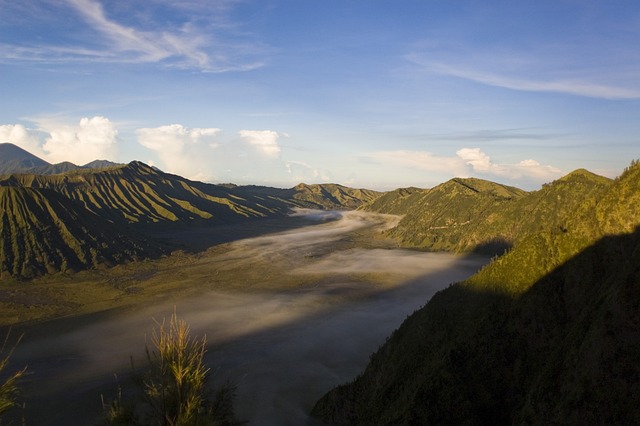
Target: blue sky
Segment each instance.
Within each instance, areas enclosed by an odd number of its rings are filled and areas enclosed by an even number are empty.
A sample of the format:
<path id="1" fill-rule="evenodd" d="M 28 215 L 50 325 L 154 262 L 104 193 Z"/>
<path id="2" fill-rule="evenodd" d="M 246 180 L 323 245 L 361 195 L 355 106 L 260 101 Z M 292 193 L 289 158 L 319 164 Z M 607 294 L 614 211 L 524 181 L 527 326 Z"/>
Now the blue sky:
<path id="1" fill-rule="evenodd" d="M 68 160 L 80 165 L 98 158 L 121 162 L 140 160 L 195 180 L 290 187 L 300 182 L 330 182 L 382 190 L 406 186 L 429 187 L 456 176 L 475 176 L 532 190 L 579 167 L 614 178 L 640 153 L 640 3 L 633 1 L 561 0 L 513 1 L 245 0 L 147 0 L 141 3 L 122 0 L 31 0 L 27 2 L 0 1 L 0 142 L 12 142 L 53 163 Z"/>

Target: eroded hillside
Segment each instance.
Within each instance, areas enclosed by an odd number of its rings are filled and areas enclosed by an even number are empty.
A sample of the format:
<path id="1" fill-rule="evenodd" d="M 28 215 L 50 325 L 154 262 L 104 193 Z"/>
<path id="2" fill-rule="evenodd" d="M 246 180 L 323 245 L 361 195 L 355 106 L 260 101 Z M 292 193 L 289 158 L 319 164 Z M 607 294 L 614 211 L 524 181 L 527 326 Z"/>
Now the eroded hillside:
<path id="1" fill-rule="evenodd" d="M 109 222 L 52 190 L 20 187 L 0 187 L 0 268 L 2 278 L 15 277 L 30 278 L 38 275 L 97 267 L 101 265 L 108 266 L 163 254 L 161 246 L 130 230 Z"/>
<path id="2" fill-rule="evenodd" d="M 143 258 L 153 257 L 171 250 L 148 236 L 142 236 L 141 232 L 152 231 L 154 236 L 159 236 L 166 227 L 220 226 L 288 214 L 293 207 L 336 209 L 355 208 L 379 195 L 375 192 L 344 187 L 337 185 L 303 185 L 289 190 L 254 186 L 216 185 L 193 181 L 163 172 L 138 161 L 126 165 L 113 165 L 98 169 L 81 168 L 55 175 L 27 174 L 13 174 L 0 176 L 0 187 L 3 191 L 3 202 L 0 208 L 3 224 L 2 271 L 4 277 L 29 278 L 41 274 L 90 268 Z"/>

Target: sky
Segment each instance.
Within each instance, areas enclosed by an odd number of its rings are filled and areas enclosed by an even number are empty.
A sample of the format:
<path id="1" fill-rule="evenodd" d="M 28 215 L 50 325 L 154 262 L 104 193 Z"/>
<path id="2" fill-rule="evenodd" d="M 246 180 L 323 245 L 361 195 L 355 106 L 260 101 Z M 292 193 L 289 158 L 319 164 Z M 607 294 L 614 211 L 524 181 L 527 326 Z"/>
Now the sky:
<path id="1" fill-rule="evenodd" d="M 533 190 L 580 167 L 613 178 L 640 155 L 640 1 L 634 0 L 461 0 L 457 1 L 415 0 L 149 0 L 133 2 L 128 0 L 0 0 L 0 142 L 11 142 L 52 163 L 67 161 L 82 165 L 99 158 L 122 163 L 138 160 L 188 178 L 215 183 L 256 184 L 287 188 L 300 183 L 337 183 L 353 187 L 386 190 L 408 186 L 431 187 L 454 177 L 476 177 Z"/>

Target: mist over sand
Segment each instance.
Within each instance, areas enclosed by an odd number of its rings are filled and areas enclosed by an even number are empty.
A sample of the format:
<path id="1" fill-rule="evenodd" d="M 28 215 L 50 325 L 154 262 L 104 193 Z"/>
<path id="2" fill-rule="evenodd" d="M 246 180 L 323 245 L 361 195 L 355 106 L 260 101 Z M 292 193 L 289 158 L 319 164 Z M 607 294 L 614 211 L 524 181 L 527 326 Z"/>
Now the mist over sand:
<path id="1" fill-rule="evenodd" d="M 365 367 L 371 353 L 378 348 L 407 315 L 426 303 L 435 292 L 473 274 L 487 259 L 386 248 L 366 248 L 349 244 L 354 234 L 366 229 L 388 229 L 397 223 L 398 217 L 357 212 L 327 212 L 300 210 L 293 213 L 308 220 L 308 227 L 230 243 L 224 253 L 214 255 L 211 274 L 221 268 L 250 268 L 270 263 L 285 268 L 287 276 L 301 278 L 301 286 L 282 290 L 262 289 L 260 282 L 252 283 L 248 291 L 207 291 L 195 297 L 147 305 L 136 310 L 96 316 L 84 326 L 75 323 L 68 331 L 61 330 L 23 342 L 14 356 L 17 362 L 25 361 L 32 373 L 27 384 L 26 424 L 95 424 L 100 414 L 100 393 L 113 398 L 118 383 L 125 385 L 131 357 L 141 363 L 143 351 L 155 322 L 169 317 L 174 310 L 191 325 L 193 333 L 207 336 L 208 350 L 206 361 L 212 372 L 212 384 L 219 385 L 229 380 L 237 386 L 236 410 L 240 419 L 251 425 L 295 425 L 314 424 L 307 414 L 317 399 L 334 386 L 352 379 Z"/>

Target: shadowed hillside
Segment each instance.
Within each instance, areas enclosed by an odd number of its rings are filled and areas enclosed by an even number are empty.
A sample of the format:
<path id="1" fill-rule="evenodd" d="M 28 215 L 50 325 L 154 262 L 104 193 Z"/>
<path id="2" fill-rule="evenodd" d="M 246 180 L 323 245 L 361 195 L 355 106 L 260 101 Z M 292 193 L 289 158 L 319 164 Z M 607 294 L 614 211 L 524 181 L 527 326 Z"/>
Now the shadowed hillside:
<path id="1" fill-rule="evenodd" d="M 244 221 L 286 215 L 295 207 L 335 209 L 355 208 L 377 196 L 378 192 L 347 188 L 336 185 L 304 185 L 291 189 L 281 189 L 251 186 L 216 185 L 193 181 L 163 172 L 138 161 L 125 165 L 118 165 L 97 169 L 82 168 L 55 175 L 19 174 L 0 176 L 0 187 L 3 191 L 4 200 L 0 210 L 3 220 L 2 270 L 5 277 L 29 278 L 40 274 L 76 269 L 83 269 L 158 255 L 159 242 L 152 244 L 153 250 L 141 241 L 146 239 L 135 233 L 151 231 L 157 237 L 171 225 L 181 227 L 238 224 Z"/>
<path id="2" fill-rule="evenodd" d="M 146 257 L 159 255 L 162 251 L 160 247 L 128 229 L 109 223 L 97 215 L 51 190 L 16 187 L 0 187 L 0 268 L 1 278 L 14 277 L 28 278 L 43 274 L 82 269 L 131 261 Z"/>
<path id="3" fill-rule="evenodd" d="M 377 196 L 378 192 L 348 188 L 335 185 L 303 185 L 290 190 L 249 186 L 216 185 L 193 181 L 178 176 L 165 173 L 140 162 L 133 162 L 127 165 L 97 170 L 78 170 L 54 176 L 17 174 L 0 178 L 0 185 L 51 189 L 71 199 L 83 203 L 86 208 L 110 220 L 137 223 L 169 222 L 203 220 L 225 223 L 248 218 L 259 218 L 277 214 L 285 214 L 293 207 L 334 208 L 355 208 Z"/>
<path id="4" fill-rule="evenodd" d="M 58 175 L 12 175 L 0 180 L 0 185 L 4 185 L 51 189 L 68 198 L 80 202 L 89 210 L 108 220 L 135 223 L 143 223 L 187 221 L 202 219 L 215 219 L 219 221 L 227 221 L 239 217 L 264 217 L 273 213 L 285 211 L 287 206 L 281 199 L 276 202 L 256 197 L 246 199 L 240 191 L 191 181 L 174 175 L 170 175 L 139 162 L 133 162 L 127 165 L 97 170 L 80 170 Z"/>
<path id="5" fill-rule="evenodd" d="M 49 163 L 10 143 L 0 143 L 0 174 L 3 174 L 19 172 L 24 172 L 32 169 L 49 165 Z"/>
<path id="6" fill-rule="evenodd" d="M 439 292 L 421 309 L 412 314 L 373 356 L 365 372 L 351 383 L 336 388 L 320 400 L 314 409 L 314 415 L 332 424 L 508 424 L 519 423 L 558 424 L 639 424 L 640 418 L 637 397 L 640 392 L 640 268 L 640 166 L 636 162 L 605 191 L 584 199 L 579 209 L 557 218 L 563 229 L 546 229 L 521 241 L 509 252 L 466 281 Z M 579 178 L 591 178 L 580 171 Z"/>

